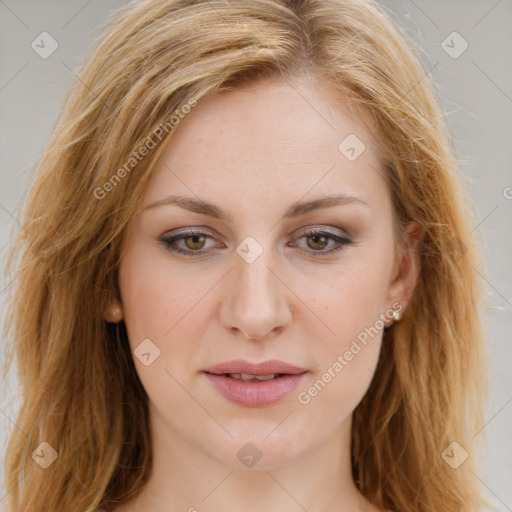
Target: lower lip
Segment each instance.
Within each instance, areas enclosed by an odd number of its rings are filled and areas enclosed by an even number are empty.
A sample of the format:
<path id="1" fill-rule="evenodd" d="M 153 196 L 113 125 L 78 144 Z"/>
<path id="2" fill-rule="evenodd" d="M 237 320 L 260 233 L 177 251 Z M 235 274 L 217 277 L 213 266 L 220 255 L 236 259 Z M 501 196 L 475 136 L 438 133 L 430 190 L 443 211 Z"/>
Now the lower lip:
<path id="1" fill-rule="evenodd" d="M 273 404 L 283 399 L 295 389 L 307 372 L 299 374 L 288 374 L 275 379 L 264 381 L 244 381 L 221 375 L 216 375 L 204 372 L 213 384 L 217 391 L 227 399 L 240 405 L 251 407 L 259 407 Z"/>

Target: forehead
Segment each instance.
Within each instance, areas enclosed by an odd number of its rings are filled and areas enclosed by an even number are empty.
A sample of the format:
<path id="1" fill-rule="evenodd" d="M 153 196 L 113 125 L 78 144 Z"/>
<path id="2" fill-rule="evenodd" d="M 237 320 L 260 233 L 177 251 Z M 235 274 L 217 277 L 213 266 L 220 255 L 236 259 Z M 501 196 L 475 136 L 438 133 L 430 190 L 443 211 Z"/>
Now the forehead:
<path id="1" fill-rule="evenodd" d="M 385 187 L 379 166 L 376 141 L 366 129 L 362 119 L 340 101 L 335 102 L 325 89 L 312 79 L 302 79 L 290 83 L 273 78 L 247 84 L 239 88 L 214 94 L 200 101 L 185 117 L 177 128 L 149 183 L 145 203 L 158 200 L 164 191 L 193 194 L 201 197 L 214 195 L 224 200 L 235 199 L 233 194 L 254 201 L 264 197 L 269 202 L 275 197 L 279 203 L 289 194 L 291 203 L 310 191 L 312 195 L 333 192 L 333 187 L 340 192 L 358 194 Z"/>

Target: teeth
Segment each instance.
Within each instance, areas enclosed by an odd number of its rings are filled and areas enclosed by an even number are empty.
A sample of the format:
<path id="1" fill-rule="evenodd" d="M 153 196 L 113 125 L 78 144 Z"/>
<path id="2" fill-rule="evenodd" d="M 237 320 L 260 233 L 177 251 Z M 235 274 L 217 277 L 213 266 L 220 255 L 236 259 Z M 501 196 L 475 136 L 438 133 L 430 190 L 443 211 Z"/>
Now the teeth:
<path id="1" fill-rule="evenodd" d="M 238 380 L 248 381 L 257 379 L 255 380 L 263 381 L 270 380 L 276 378 L 279 374 L 260 375 L 240 374 L 235 374 L 231 373 L 233 374 L 229 374 L 229 376 Z"/>

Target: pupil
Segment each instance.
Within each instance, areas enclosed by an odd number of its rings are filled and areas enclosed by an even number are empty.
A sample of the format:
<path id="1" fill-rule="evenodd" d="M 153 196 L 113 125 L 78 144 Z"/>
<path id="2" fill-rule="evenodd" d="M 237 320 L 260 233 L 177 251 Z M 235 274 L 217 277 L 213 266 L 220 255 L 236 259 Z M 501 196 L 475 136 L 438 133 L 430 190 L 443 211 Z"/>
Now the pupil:
<path id="1" fill-rule="evenodd" d="M 192 247 L 189 246 L 191 245 L 187 243 L 187 244 L 189 247 L 190 248 L 197 249 L 202 247 L 201 242 L 198 242 L 198 238 L 199 239 L 204 237 L 201 235 L 192 235 L 188 237 L 187 238 L 188 242 L 191 238 L 192 240 Z M 199 243 L 200 245 L 200 247 L 195 246 L 194 244 L 196 244 Z"/>
<path id="2" fill-rule="evenodd" d="M 323 235 L 311 235 L 311 237 L 309 238 L 313 239 L 313 244 L 318 244 L 320 243 L 321 247 L 315 246 L 312 248 L 323 248 L 325 245 L 325 236 Z M 320 242 L 319 243 L 319 239 L 323 239 L 323 242 Z M 311 247 L 311 244 L 310 245 Z"/>

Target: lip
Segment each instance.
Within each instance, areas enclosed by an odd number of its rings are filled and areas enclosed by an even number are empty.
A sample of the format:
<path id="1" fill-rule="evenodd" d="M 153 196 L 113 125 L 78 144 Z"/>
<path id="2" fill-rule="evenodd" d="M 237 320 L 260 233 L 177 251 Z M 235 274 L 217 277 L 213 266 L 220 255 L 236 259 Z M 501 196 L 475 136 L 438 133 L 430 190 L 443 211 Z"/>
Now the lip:
<path id="1" fill-rule="evenodd" d="M 238 359 L 216 365 L 205 370 L 204 371 L 211 374 L 215 374 L 219 375 L 229 373 L 242 373 L 250 375 L 266 375 L 276 373 L 289 374 L 294 375 L 303 373 L 307 370 L 276 359 L 266 361 L 259 363 L 253 363 L 243 360 Z"/>
<path id="2" fill-rule="evenodd" d="M 203 371 L 218 392 L 227 399 L 237 404 L 249 407 L 261 407 L 277 403 L 291 393 L 299 384 L 308 371 L 302 368 L 277 360 L 270 360 L 259 363 L 252 363 L 242 360 L 235 360 L 220 364 Z M 225 375 L 231 373 L 242 373 L 250 375 L 267 375 L 276 373 L 284 375 L 271 380 L 254 382 L 238 380 Z"/>

